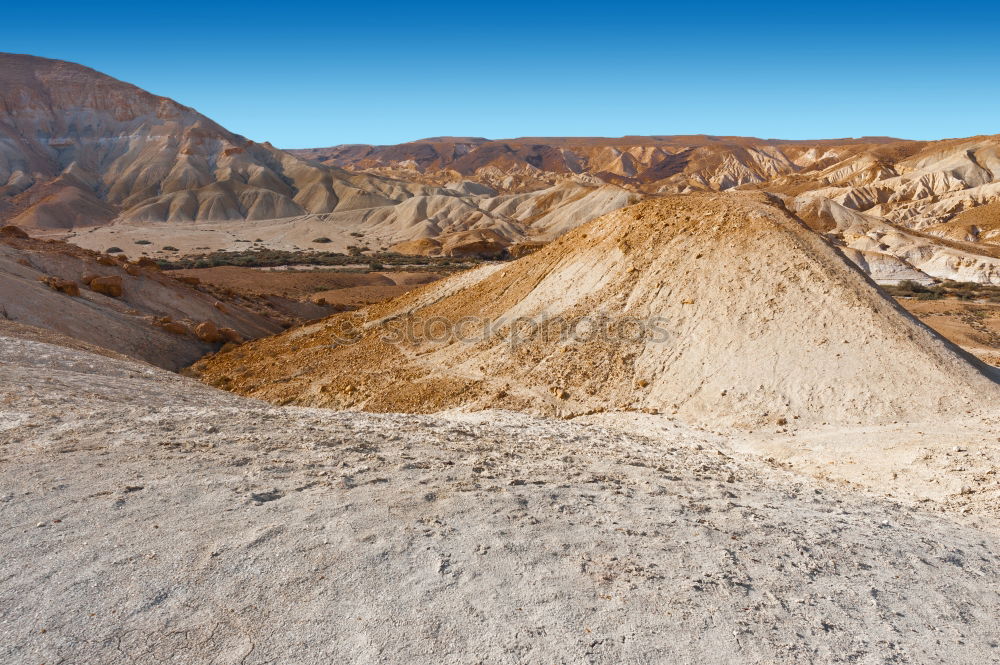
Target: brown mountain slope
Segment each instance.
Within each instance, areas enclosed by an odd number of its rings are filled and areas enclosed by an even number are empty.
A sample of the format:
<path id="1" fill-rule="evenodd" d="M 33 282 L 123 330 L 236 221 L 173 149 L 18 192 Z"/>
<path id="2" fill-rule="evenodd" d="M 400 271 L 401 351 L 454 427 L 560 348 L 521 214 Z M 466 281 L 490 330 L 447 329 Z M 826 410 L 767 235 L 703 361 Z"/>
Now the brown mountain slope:
<path id="1" fill-rule="evenodd" d="M 211 384 L 272 401 L 386 411 L 433 411 L 449 407 L 512 408 L 565 416 L 595 411 L 640 409 L 674 413 L 698 423 L 756 426 L 766 423 L 881 423 L 939 415 L 1000 398 L 992 370 L 924 327 L 876 289 L 851 263 L 766 195 L 701 195 L 649 200 L 581 226 L 540 251 L 514 263 L 460 275 L 350 316 L 338 317 L 211 358 L 197 366 Z"/>
<path id="2" fill-rule="evenodd" d="M 104 224 L 116 218 L 139 222 L 170 222 L 262 220 L 391 204 L 428 189 L 369 176 L 357 176 L 335 168 L 310 165 L 266 144 L 259 144 L 231 132 L 192 109 L 77 64 L 24 55 L 0 54 L 0 217 L 29 228 L 55 229 Z"/>

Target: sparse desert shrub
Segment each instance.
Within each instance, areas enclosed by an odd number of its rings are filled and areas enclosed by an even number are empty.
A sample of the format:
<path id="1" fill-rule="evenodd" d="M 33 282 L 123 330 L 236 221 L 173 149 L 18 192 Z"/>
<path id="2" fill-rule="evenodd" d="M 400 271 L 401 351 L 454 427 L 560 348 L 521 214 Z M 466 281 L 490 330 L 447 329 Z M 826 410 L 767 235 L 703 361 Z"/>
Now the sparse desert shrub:
<path id="1" fill-rule="evenodd" d="M 169 245 L 163 246 L 163 250 L 168 251 L 175 251 L 173 252 L 180 251 L 176 247 Z"/>
<path id="2" fill-rule="evenodd" d="M 385 266 L 381 263 L 377 261 L 373 261 L 369 263 L 369 269 L 373 271 L 379 271 L 383 270 Z"/>
<path id="3" fill-rule="evenodd" d="M 938 286 L 927 287 L 913 280 L 904 280 L 895 285 L 887 285 L 883 287 L 888 293 L 894 297 L 902 297 L 928 299 L 934 299 L 937 293 Z"/>
<path id="4" fill-rule="evenodd" d="M 926 287 L 918 282 L 911 280 L 903 280 L 898 284 L 897 288 L 903 291 L 907 291 L 913 293 L 928 293 L 930 290 Z"/>
<path id="5" fill-rule="evenodd" d="M 116 246 L 112 246 L 106 250 L 106 253 L 110 254 L 117 253 L 123 253 L 123 249 L 120 249 L 122 248 Z"/>
<path id="6" fill-rule="evenodd" d="M 357 247 L 352 255 L 338 252 L 311 250 L 290 251 L 257 247 L 245 250 L 222 251 L 158 259 L 159 264 L 166 269 L 204 268 L 220 266 L 267 267 L 289 265 L 349 266 L 358 263 L 358 256 L 370 249 Z M 482 262 L 480 258 L 470 257 L 460 259 L 401 254 L 393 252 L 381 252 L 366 255 L 366 262 L 375 261 L 390 269 L 395 266 L 405 265 L 410 269 L 416 266 L 424 266 L 429 269 L 443 269 L 449 271 L 470 267 Z"/>
<path id="7" fill-rule="evenodd" d="M 13 225 L 3 225 L 0 229 L 0 236 L 25 239 L 31 237 L 24 230 L 17 226 Z"/>
<path id="8" fill-rule="evenodd" d="M 950 280 L 946 280 L 940 283 L 926 286 L 911 280 L 904 280 L 898 284 L 883 287 L 889 294 L 895 297 L 909 297 L 921 300 L 935 300 L 947 298 L 952 298 L 967 301 L 985 300 L 992 301 L 1000 298 L 1000 287 L 992 285 L 969 282 L 958 282 Z"/>
<path id="9" fill-rule="evenodd" d="M 364 237 L 364 234 L 359 232 L 352 232 L 349 234 L 353 237 L 355 237 L 359 238 Z"/>
<path id="10" fill-rule="evenodd" d="M 330 238 L 326 237 L 319 237 L 314 239 L 310 242 L 317 244 L 322 244 L 331 243 L 332 241 Z"/>
<path id="11" fill-rule="evenodd" d="M 148 245 L 152 244 L 151 241 L 143 239 L 135 240 L 135 244 L 140 245 Z"/>

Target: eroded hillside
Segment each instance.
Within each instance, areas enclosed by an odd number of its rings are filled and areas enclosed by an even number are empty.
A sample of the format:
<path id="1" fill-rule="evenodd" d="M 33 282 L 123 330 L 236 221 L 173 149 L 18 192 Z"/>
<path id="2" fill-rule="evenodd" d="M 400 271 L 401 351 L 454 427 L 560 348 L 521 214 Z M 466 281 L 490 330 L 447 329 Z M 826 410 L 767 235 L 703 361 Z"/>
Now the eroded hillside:
<path id="1" fill-rule="evenodd" d="M 333 318 L 209 358 L 195 366 L 207 382 L 229 390 L 282 403 L 387 411 L 433 412 L 445 408 L 509 408 L 562 416 L 605 411 L 641 411 L 676 414 L 692 421 L 753 427 L 765 424 L 884 423 L 972 409 L 1000 397 L 995 371 L 923 326 L 877 289 L 845 258 L 774 199 L 762 194 L 697 194 L 646 201 L 588 223 L 522 260 L 460 274 L 383 304 Z"/>

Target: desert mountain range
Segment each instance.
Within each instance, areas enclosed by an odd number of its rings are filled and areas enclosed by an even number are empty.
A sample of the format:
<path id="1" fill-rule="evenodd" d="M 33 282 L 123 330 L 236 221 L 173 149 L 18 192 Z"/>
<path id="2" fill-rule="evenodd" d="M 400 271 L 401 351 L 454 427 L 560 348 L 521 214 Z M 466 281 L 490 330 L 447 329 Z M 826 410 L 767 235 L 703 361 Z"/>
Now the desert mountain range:
<path id="1" fill-rule="evenodd" d="M 304 158 L 353 170 L 397 173 L 404 177 L 442 182 L 458 179 L 472 179 L 502 191 L 539 189 L 573 176 L 582 182 L 621 184 L 651 193 L 675 193 L 689 189 L 722 190 L 745 184 L 760 183 L 812 166 L 827 166 L 846 157 L 868 153 L 903 156 L 913 153 L 925 144 L 884 137 L 811 141 L 763 140 L 750 137 L 698 136 L 627 136 L 619 138 L 585 137 L 529 137 L 505 140 L 501 139 L 439 137 L 390 146 L 350 145 L 289 151 Z"/>
<path id="2" fill-rule="evenodd" d="M 427 188 L 369 176 L 354 176 L 339 169 L 311 166 L 267 144 L 259 144 L 232 133 L 192 109 L 75 64 L 27 56 L 5 54 L 0 57 L 0 147 L 0 176 L 3 213 L 10 222 L 28 228 L 47 229 L 102 225 L 114 220 L 141 222 L 167 222 L 261 220 L 376 206 L 425 192 Z"/>
<path id="3" fill-rule="evenodd" d="M 321 163 L 427 183 L 470 180 L 503 192 L 544 191 L 563 183 L 620 188 L 646 196 L 703 191 L 762 189 L 780 195 L 788 207 L 821 231 L 831 234 L 863 269 L 882 281 L 937 278 L 997 283 L 1000 234 L 1000 176 L 995 176 L 1000 137 L 990 136 L 940 141 L 908 141 L 884 137 L 807 141 L 705 136 L 655 136 L 611 138 L 525 138 L 499 141 L 442 137 L 393 146 L 350 145 L 290 152 Z"/>
<path id="4" fill-rule="evenodd" d="M 346 252 L 347 247 L 415 254 L 496 255 L 519 243 L 547 242 L 582 223 L 647 197 L 686 192 L 761 189 L 781 196 L 787 207 L 839 244 L 848 256 L 879 281 L 948 279 L 1000 284 L 1000 183 L 996 179 L 1000 138 L 993 136 L 927 142 L 880 137 L 807 141 L 701 136 L 668 136 L 608 138 L 530 138 L 494 141 L 477 138 L 439 138 L 392 146 L 347 145 L 334 148 L 286 151 L 236 135 L 189 108 L 76 64 L 28 56 L 0 54 L 0 220 L 43 234 L 59 235 L 94 251 L 141 241 L 159 241 L 144 251 L 161 259 L 172 246 L 183 252 L 246 249 L 251 242 L 282 250 L 311 249 L 318 238 L 331 240 L 326 249 Z"/>
<path id="5" fill-rule="evenodd" d="M 80 227 L 99 228 L 112 223 L 126 229 L 168 224 L 164 232 L 190 228 L 194 237 L 213 247 L 239 248 L 243 230 L 261 234 L 272 247 L 307 246 L 316 236 L 331 235 L 342 245 L 354 241 L 348 233 L 366 229 L 384 244 L 457 234 L 470 229 L 486 229 L 505 245 L 525 235 L 511 211 L 524 209 L 523 201 L 498 201 L 492 206 L 477 206 L 466 194 L 484 191 L 472 185 L 445 189 L 311 163 L 268 145 L 257 143 L 230 132 L 194 110 L 76 64 L 22 55 L 4 54 L 0 56 L 0 219 L 40 233 L 69 232 Z M 581 211 L 579 199 L 591 192 L 577 188 L 561 196 L 549 196 L 547 211 L 572 201 L 574 215 Z M 629 196 L 596 196 L 597 214 L 625 204 Z M 107 233 L 78 243 L 99 250 Z M 204 229 L 204 221 L 232 232 Z M 548 226 L 565 224 L 556 218 Z M 460 235 L 450 245 L 462 245 Z M 503 204 L 503 212 L 490 210 Z"/>

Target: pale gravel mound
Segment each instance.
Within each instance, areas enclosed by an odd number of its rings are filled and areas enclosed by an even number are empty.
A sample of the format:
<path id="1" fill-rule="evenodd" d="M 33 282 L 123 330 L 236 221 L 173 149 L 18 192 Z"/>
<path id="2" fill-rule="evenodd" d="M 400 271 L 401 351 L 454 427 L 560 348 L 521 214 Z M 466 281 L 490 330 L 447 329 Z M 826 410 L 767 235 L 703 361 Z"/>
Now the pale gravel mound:
<path id="1" fill-rule="evenodd" d="M 363 414 L 274 407 L 219 392 L 153 368 L 29 341 L 0 338 L 0 631 L 0 661 L 7 663 L 317 663 L 344 662 L 419 663 L 986 663 L 998 658 L 1000 543 L 996 535 L 853 490 L 845 493 L 726 450 L 725 440 L 662 419 L 656 439 L 502 412 L 446 418 Z"/>
<path id="2" fill-rule="evenodd" d="M 212 385 L 282 403 L 389 411 L 433 412 L 445 408 L 510 408 L 565 417 L 598 411 L 648 410 L 669 413 L 710 426 L 736 426 L 885 423 L 931 419 L 978 410 L 995 410 L 1000 394 L 994 371 L 928 329 L 874 287 L 856 267 L 772 199 L 760 194 L 679 196 L 647 201 L 591 222 L 525 258 L 506 266 L 447 280 L 387 303 L 253 343 L 233 354 L 218 355 L 195 366 Z M 401 330 L 410 332 L 413 340 L 388 341 Z M 442 323 L 465 337 L 441 336 Z M 358 342 L 343 343 L 351 326 Z"/>

